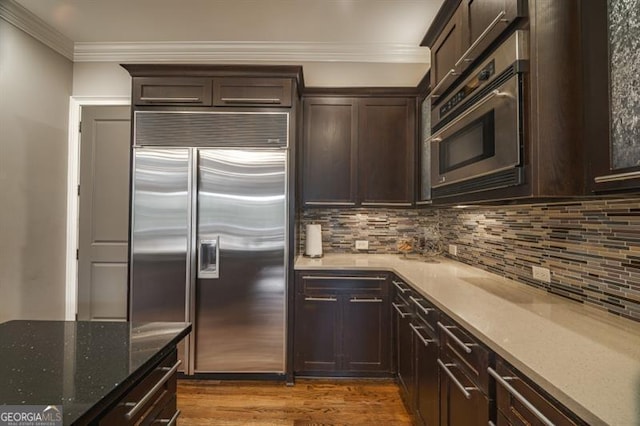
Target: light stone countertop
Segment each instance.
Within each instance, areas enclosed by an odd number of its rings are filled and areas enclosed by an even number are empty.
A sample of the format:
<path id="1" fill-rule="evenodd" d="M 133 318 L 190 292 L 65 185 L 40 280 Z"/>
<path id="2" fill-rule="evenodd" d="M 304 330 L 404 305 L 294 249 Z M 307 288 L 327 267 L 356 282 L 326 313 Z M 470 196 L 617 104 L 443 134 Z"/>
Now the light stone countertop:
<path id="1" fill-rule="evenodd" d="M 438 263 L 428 263 L 418 260 L 402 260 L 399 255 L 349 254 L 328 254 L 319 259 L 297 257 L 295 270 L 378 270 L 391 271 L 409 283 L 425 297 L 499 355 L 525 374 L 551 395 L 591 425 L 640 425 L 640 324 L 499 276 L 465 264 L 444 258 L 438 258 Z"/>

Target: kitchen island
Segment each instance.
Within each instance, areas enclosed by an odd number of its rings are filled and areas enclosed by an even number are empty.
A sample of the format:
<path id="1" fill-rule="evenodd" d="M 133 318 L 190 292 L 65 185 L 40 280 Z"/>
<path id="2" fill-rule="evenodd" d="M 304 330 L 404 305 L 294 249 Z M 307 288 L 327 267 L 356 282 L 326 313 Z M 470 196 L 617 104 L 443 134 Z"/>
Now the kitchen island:
<path id="1" fill-rule="evenodd" d="M 20 320 L 0 323 L 0 405 L 22 406 L 26 405 L 61 406 L 64 425 L 101 424 L 123 424 L 149 415 L 165 417 L 172 409 L 171 417 L 177 416 L 175 405 L 175 382 L 178 365 L 176 346 L 192 329 L 189 323 L 76 322 L 72 321 L 27 321 Z M 118 416 L 123 416 L 124 420 L 118 420 Z"/>
<path id="2" fill-rule="evenodd" d="M 320 259 L 298 257 L 294 268 L 299 271 L 390 271 L 410 285 L 434 306 L 463 327 L 491 350 L 523 373 L 550 395 L 590 425 L 636 425 L 640 419 L 640 324 L 548 293 L 444 257 L 433 263 L 401 259 L 398 255 L 354 254 L 329 254 Z"/>

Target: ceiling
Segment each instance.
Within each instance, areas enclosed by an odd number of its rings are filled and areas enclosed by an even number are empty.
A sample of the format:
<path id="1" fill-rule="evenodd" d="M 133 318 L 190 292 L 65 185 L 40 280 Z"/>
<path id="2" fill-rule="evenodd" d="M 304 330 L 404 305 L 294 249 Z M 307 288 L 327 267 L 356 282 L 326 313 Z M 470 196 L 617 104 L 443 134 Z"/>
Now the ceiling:
<path id="1" fill-rule="evenodd" d="M 304 64 L 305 78 L 309 81 L 308 64 L 319 63 L 323 73 L 339 75 L 341 68 L 353 75 L 355 66 L 360 66 L 362 71 L 375 73 L 380 70 L 390 76 L 396 71 L 407 75 L 405 85 L 415 85 L 429 67 L 429 50 L 418 45 L 444 0 L 68 0 L 13 0 L 73 43 L 73 61 L 78 62 L 114 61 L 119 62 L 178 62 L 297 63 Z M 394 86 L 402 82 L 392 79 Z"/>

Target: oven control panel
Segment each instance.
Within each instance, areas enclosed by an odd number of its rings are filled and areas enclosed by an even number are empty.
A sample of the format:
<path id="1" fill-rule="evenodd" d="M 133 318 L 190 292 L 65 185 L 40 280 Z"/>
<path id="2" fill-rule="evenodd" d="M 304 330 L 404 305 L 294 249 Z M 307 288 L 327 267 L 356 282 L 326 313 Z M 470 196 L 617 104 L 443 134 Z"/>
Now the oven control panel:
<path id="1" fill-rule="evenodd" d="M 468 81 L 465 85 L 448 99 L 440 108 L 440 117 L 442 117 L 452 110 L 477 89 L 490 79 L 495 73 L 495 60 L 492 60 L 477 72 L 473 78 Z"/>

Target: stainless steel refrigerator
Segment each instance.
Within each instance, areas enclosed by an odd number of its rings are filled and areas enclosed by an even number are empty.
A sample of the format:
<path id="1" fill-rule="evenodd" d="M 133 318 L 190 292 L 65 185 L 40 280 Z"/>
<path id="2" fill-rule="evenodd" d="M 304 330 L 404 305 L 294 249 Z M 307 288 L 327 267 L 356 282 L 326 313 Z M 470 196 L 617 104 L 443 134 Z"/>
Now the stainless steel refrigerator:
<path id="1" fill-rule="evenodd" d="M 131 219 L 130 316 L 131 321 L 191 321 L 195 329 L 180 349 L 185 373 L 284 373 L 285 369 L 288 215 L 287 181 L 289 113 L 237 113 L 136 111 L 134 119 L 134 129 Z"/>

